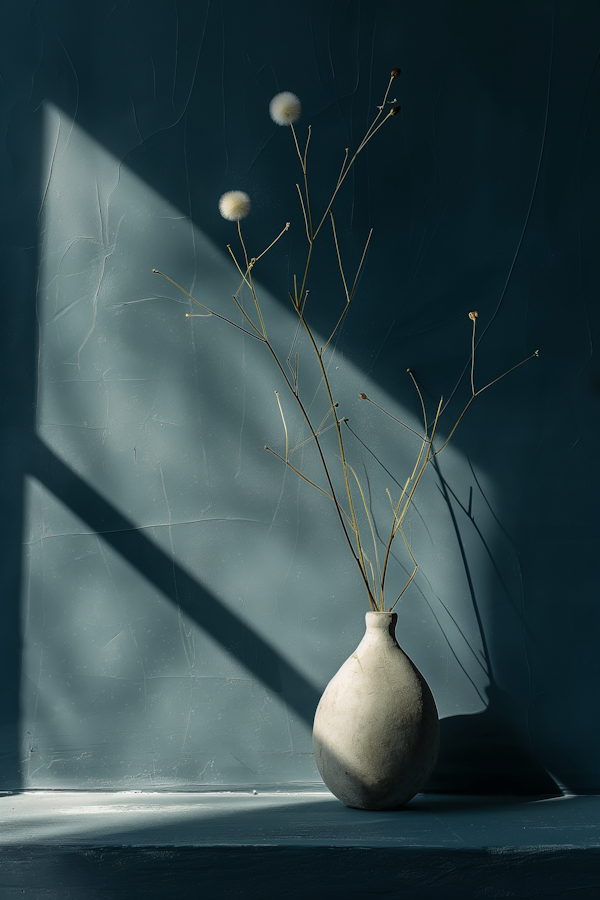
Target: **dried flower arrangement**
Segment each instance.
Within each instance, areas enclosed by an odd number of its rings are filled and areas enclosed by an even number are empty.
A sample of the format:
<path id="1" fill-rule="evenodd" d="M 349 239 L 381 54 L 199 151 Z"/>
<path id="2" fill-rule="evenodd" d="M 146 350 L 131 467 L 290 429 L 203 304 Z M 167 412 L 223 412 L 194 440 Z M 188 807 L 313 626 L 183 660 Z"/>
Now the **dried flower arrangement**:
<path id="1" fill-rule="evenodd" d="M 290 127 L 302 174 L 301 182 L 296 185 L 308 244 L 303 270 L 300 277 L 293 276 L 293 291 L 288 296 L 297 319 L 297 326 L 290 353 L 284 362 L 270 341 L 253 276 L 256 265 L 277 243 L 290 227 L 289 221 L 270 244 L 255 257 L 248 254 L 240 223 L 250 213 L 251 199 L 244 191 L 233 190 L 221 195 L 218 209 L 225 219 L 236 223 L 242 256 L 239 260 L 229 244 L 229 250 L 242 281 L 232 298 L 242 318 L 240 324 L 199 302 L 171 278 L 158 270 L 152 270 L 173 284 L 204 312 L 190 315 L 217 317 L 264 344 L 284 380 L 305 424 L 308 437 L 295 447 L 290 449 L 288 427 L 279 395 L 275 392 L 285 436 L 285 450 L 280 454 L 265 444 L 266 449 L 299 477 L 328 498 L 333 504 L 350 552 L 358 568 L 373 612 L 392 611 L 416 575 L 418 565 L 408 542 L 403 525 L 412 506 L 415 492 L 428 466 L 446 447 L 475 398 L 512 371 L 538 354 L 538 350 L 479 389 L 475 389 L 475 341 L 478 312 L 471 312 L 470 397 L 440 446 L 434 444 L 444 406 L 442 397 L 430 418 L 415 375 L 407 369 L 419 397 L 423 418 L 423 434 L 393 416 L 363 392 L 358 395 L 408 430 L 419 442 L 414 467 L 406 479 L 397 500 L 387 491 L 391 506 L 387 540 L 380 545 L 364 488 L 354 468 L 348 460 L 344 438 L 345 417 L 339 413 L 326 365 L 325 354 L 342 325 L 355 294 L 373 231 L 369 231 L 351 288 L 343 266 L 332 206 L 358 156 L 381 128 L 401 110 L 396 100 L 388 100 L 392 85 L 401 72 L 394 67 L 381 103 L 371 124 L 351 157 L 347 148 L 336 184 L 319 217 L 315 219 L 309 185 L 307 163 L 311 132 L 309 125 L 303 151 L 300 146 L 294 124 L 301 116 L 301 103 L 296 95 L 287 91 L 277 94 L 270 103 L 270 116 L 276 124 Z M 331 224 L 336 257 L 345 296 L 345 304 L 326 342 L 320 347 L 306 316 L 309 277 L 315 243 L 327 221 Z M 304 334 L 317 366 L 326 397 L 326 413 L 318 422 L 301 395 L 298 378 L 299 360 L 295 350 L 300 330 Z M 393 603 L 386 607 L 385 588 L 393 545 L 400 536 L 412 564 L 412 573 Z M 320 486 L 289 461 L 293 452 L 310 442 L 316 447 L 326 485 Z M 338 443 L 334 454 L 328 452 L 322 441 L 323 433 L 334 428 Z M 240 302 L 244 289 L 250 293 L 253 313 L 249 314 Z M 341 466 L 341 489 L 335 486 L 334 469 Z"/>

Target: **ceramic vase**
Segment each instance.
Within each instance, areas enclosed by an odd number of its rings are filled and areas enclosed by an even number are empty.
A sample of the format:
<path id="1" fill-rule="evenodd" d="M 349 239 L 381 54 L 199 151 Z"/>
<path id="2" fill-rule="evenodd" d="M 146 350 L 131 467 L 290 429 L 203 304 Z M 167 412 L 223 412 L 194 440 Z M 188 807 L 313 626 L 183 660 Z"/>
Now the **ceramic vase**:
<path id="1" fill-rule="evenodd" d="M 340 669 L 327 686 L 316 711 L 313 732 L 313 743 L 316 763 L 326 786 L 348 807 L 370 810 L 389 810 L 401 807 L 416 794 L 428 779 L 436 762 L 439 745 L 439 720 L 434 698 L 425 679 L 399 646 L 395 636 L 397 614 L 393 612 L 367 612 L 366 617 L 366 633 L 356 650 Z"/>

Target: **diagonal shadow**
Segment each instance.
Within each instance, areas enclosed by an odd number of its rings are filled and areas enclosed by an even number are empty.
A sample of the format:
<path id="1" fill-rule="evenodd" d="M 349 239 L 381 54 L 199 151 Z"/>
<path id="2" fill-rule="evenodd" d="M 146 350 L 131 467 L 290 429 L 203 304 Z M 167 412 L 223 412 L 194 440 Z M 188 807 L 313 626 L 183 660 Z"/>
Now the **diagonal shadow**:
<path id="1" fill-rule="evenodd" d="M 142 533 L 133 522 L 123 515 L 53 453 L 40 439 L 36 438 L 27 468 L 30 473 L 150 582 L 208 633 L 270 690 L 283 696 L 287 704 L 311 727 L 320 692 L 273 647 L 223 604 Z"/>

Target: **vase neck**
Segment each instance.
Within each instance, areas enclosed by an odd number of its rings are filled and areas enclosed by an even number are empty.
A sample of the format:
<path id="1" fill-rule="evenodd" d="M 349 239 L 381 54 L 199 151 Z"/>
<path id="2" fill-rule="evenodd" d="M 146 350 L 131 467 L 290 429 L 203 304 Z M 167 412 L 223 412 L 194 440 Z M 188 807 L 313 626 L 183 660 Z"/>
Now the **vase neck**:
<path id="1" fill-rule="evenodd" d="M 382 632 L 390 635 L 395 641 L 395 632 L 398 616 L 396 612 L 375 612 L 371 611 L 366 613 L 365 619 L 367 632 L 375 633 Z"/>

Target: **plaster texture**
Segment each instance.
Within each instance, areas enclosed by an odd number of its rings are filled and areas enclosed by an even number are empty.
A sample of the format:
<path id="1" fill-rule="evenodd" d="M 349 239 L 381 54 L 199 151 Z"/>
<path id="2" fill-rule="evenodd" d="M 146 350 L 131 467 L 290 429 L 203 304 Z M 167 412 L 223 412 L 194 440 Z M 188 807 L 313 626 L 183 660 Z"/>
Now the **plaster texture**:
<path id="1" fill-rule="evenodd" d="M 479 396 L 415 494 L 415 515 L 405 533 L 420 568 L 397 608 L 402 646 L 431 685 L 441 717 L 440 755 L 429 786 L 443 791 L 534 794 L 557 789 L 599 790 L 600 680 L 598 579 L 600 482 L 593 463 L 600 441 L 600 365 L 594 342 L 600 331 L 600 8 L 596 0 L 428 0 L 422 3 L 387 0 L 260 0 L 15 0 L 2 4 L 0 69 L 1 477 L 0 788 L 194 790 L 297 785 L 318 781 L 310 737 L 315 710 L 323 689 L 360 640 L 366 599 L 329 500 L 263 450 L 265 442 L 285 454 L 285 438 L 274 390 L 288 390 L 258 342 L 216 318 L 185 318 L 198 309 L 176 288 L 151 273 L 157 267 L 218 313 L 244 323 L 231 298 L 240 281 L 226 245 L 238 246 L 235 226 L 218 215 L 219 196 L 232 189 L 246 191 L 253 203 L 243 231 L 250 255 L 258 256 L 288 220 L 291 228 L 253 270 L 271 337 L 286 359 L 299 324 L 288 297 L 308 248 L 296 184 L 302 176 L 291 133 L 269 119 L 269 102 L 282 89 L 297 93 L 303 108 L 295 129 L 302 148 L 311 126 L 309 169 L 313 212 L 322 215 L 348 147 L 352 154 L 376 112 L 393 66 L 403 69 L 393 88 L 402 112 L 376 134 L 335 200 L 335 225 L 349 288 L 370 231 L 374 229 L 352 304 L 326 354 L 339 413 L 347 418 L 349 459 L 360 478 L 368 471 L 370 512 L 381 535 L 392 515 L 386 489 L 398 497 L 418 454 L 419 439 L 358 397 L 361 390 L 420 434 L 423 411 L 406 368 L 416 373 L 431 423 L 441 394 L 446 408 L 436 433 L 444 441 L 471 394 L 469 311 L 478 310 L 476 390 L 539 348 L 540 355 Z M 312 263 L 306 317 L 324 344 L 347 301 L 329 222 Z M 308 437 L 283 403 L 291 442 L 306 474 L 324 487 Z M 400 553 L 388 577 L 391 598 L 401 591 L 412 562 Z M 299 363 L 302 386 L 312 391 L 312 367 Z M 570 476 L 556 513 L 560 472 Z"/>
<path id="2" fill-rule="evenodd" d="M 434 698 L 425 679 L 399 646 L 395 636 L 398 615 L 393 612 L 367 612 L 366 617 L 366 633 L 356 650 L 343 665 L 327 686 L 316 711 L 313 732 L 313 744 L 317 766 L 326 785 L 346 806 L 372 810 L 394 809 L 402 806 L 421 789 L 433 770 L 439 750 L 439 720 Z"/>

